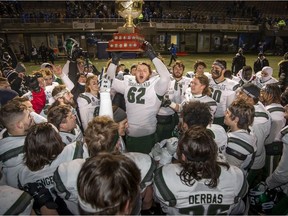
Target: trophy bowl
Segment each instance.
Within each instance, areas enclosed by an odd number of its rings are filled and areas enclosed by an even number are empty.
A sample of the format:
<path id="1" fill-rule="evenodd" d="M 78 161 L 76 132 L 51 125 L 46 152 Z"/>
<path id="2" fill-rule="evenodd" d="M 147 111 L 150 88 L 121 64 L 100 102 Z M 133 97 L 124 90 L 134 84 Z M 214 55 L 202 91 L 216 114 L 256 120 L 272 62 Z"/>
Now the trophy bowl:
<path id="1" fill-rule="evenodd" d="M 125 25 L 120 27 L 118 27 L 118 33 L 113 33 L 113 38 L 110 42 L 109 40 L 107 51 L 114 51 L 135 52 L 143 52 L 143 48 L 142 50 L 144 40 L 144 36 L 140 34 L 139 29 L 134 25 L 133 20 L 134 19 L 138 17 L 142 12 L 143 0 L 116 0 L 115 2 L 118 13 L 121 17 L 125 19 Z"/>
<path id="2" fill-rule="evenodd" d="M 143 0 L 121 0 L 116 0 L 117 9 L 118 13 L 122 18 L 126 19 L 126 23 L 125 23 L 124 27 L 135 27 L 134 22 L 133 24 L 133 19 L 137 18 L 142 12 Z"/>

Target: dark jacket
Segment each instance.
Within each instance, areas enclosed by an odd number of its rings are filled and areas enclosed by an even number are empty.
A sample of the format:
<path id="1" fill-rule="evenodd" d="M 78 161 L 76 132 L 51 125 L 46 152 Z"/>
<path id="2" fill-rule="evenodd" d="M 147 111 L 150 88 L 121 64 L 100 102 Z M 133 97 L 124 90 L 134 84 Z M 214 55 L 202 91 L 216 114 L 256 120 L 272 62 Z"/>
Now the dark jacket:
<path id="1" fill-rule="evenodd" d="M 279 84 L 281 88 L 282 91 L 285 91 L 286 87 L 288 87 L 288 60 L 283 60 L 278 63 L 279 69 Z"/>
<path id="2" fill-rule="evenodd" d="M 239 71 L 240 70 L 246 65 L 246 59 L 244 55 L 237 53 L 235 57 L 233 58 L 232 62 L 232 66 L 231 70 L 234 75 L 236 75 Z"/>
<path id="3" fill-rule="evenodd" d="M 262 70 L 263 67 L 268 66 L 269 66 L 269 62 L 265 57 L 262 61 L 262 65 L 261 62 L 260 58 L 256 58 L 258 59 L 254 62 L 254 68 L 253 68 L 255 73 L 257 73 L 257 72 Z"/>

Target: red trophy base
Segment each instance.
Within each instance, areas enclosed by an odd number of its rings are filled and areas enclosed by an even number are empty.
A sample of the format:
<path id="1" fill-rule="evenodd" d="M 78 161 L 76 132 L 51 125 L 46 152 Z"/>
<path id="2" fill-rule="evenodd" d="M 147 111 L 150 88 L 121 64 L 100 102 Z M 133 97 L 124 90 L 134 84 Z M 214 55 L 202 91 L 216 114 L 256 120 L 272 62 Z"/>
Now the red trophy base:
<path id="1" fill-rule="evenodd" d="M 144 39 L 143 35 L 142 35 L 138 33 L 138 29 L 134 27 L 119 27 L 118 30 L 119 33 L 115 33 L 113 34 L 113 38 L 110 42 L 109 40 L 107 51 L 110 52 L 143 52 L 143 48 L 142 50 Z"/>

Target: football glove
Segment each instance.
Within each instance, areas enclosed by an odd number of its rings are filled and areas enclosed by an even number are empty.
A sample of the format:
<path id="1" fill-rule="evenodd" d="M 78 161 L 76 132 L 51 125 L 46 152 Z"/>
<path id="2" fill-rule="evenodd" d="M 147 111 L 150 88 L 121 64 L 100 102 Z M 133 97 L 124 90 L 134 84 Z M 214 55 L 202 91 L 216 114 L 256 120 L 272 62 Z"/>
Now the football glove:
<path id="1" fill-rule="evenodd" d="M 29 183 L 25 184 L 23 188 L 25 192 L 29 193 L 34 199 L 34 205 L 35 209 L 39 209 L 43 206 L 45 205 L 47 208 L 52 209 L 57 209 L 58 207 L 59 206 L 55 203 L 53 198 L 50 192 L 42 183 L 38 183 L 34 182 L 35 183 Z"/>
<path id="2" fill-rule="evenodd" d="M 144 41 L 143 45 L 144 51 L 144 52 L 148 58 L 152 61 L 153 59 L 157 57 L 156 51 L 155 53 L 153 46 L 152 48 L 152 46 L 148 41 Z"/>

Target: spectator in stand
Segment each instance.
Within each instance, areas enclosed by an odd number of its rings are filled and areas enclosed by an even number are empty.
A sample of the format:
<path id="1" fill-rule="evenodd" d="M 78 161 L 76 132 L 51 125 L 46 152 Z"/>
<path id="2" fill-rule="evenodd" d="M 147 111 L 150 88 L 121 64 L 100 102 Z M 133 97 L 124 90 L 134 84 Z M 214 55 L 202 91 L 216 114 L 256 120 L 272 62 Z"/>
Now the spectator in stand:
<path id="1" fill-rule="evenodd" d="M 283 57 L 283 61 L 282 59 L 278 64 L 279 68 L 279 84 L 281 88 L 281 89 L 283 93 L 288 86 L 288 52 L 286 52 Z"/>
<path id="2" fill-rule="evenodd" d="M 231 70 L 233 74 L 234 75 L 236 76 L 239 71 L 246 65 L 246 58 L 243 54 L 243 49 L 241 48 L 239 48 L 238 52 L 235 56 L 232 61 L 232 65 Z"/>
<path id="3" fill-rule="evenodd" d="M 254 63 L 254 68 L 253 66 L 254 72 L 255 74 L 260 71 L 261 71 L 263 67 L 268 66 L 269 66 L 269 62 L 267 58 L 265 57 L 263 53 L 259 53 L 258 56 L 257 60 Z"/>

